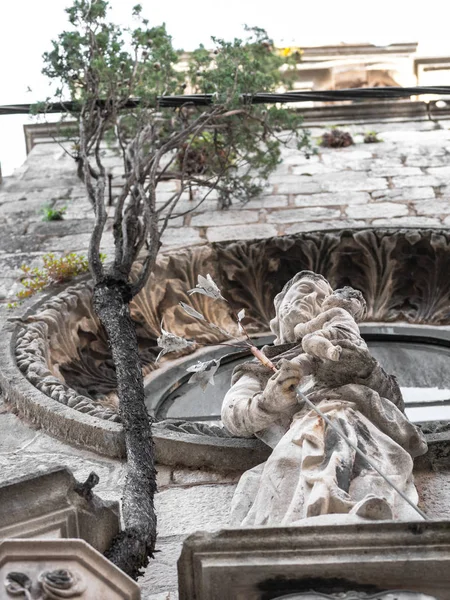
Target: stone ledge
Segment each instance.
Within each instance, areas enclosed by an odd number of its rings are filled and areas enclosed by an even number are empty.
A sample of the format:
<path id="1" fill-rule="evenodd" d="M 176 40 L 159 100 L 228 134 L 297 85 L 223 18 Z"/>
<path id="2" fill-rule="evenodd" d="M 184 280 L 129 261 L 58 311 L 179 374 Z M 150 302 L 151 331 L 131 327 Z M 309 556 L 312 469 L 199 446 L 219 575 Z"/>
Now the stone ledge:
<path id="1" fill-rule="evenodd" d="M 450 521 L 410 522 L 385 522 L 338 525 L 320 525 L 306 524 L 298 527 L 227 530 L 211 533 L 199 532 L 188 537 L 184 544 L 178 567 L 180 600 L 240 600 L 261 600 L 313 589 L 322 593 L 339 593 L 352 590 L 371 592 L 402 589 L 430 594 L 441 600 L 450 600 L 448 573 L 450 568 Z"/>

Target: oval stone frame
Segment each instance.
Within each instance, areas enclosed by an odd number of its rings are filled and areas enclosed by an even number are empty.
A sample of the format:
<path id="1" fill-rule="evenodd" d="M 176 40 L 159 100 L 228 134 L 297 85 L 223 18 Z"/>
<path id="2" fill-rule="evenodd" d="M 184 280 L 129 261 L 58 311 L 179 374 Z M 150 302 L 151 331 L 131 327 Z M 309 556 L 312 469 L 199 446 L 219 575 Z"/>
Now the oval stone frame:
<path id="1" fill-rule="evenodd" d="M 229 330 L 237 331 L 229 307 L 246 310 L 248 330 L 255 336 L 266 334 L 273 311 L 273 297 L 294 274 L 305 269 L 322 273 L 334 287 L 350 285 L 362 291 L 368 303 L 367 323 L 361 328 L 369 333 L 369 327 L 376 327 L 376 331 L 400 329 L 404 335 L 426 340 L 450 340 L 450 231 L 431 229 L 367 229 L 356 230 L 318 231 L 267 239 L 206 244 L 161 254 L 148 284 L 131 305 L 140 345 L 147 391 L 162 390 L 187 363 L 198 359 L 206 350 L 197 351 L 196 355 L 163 361 L 155 368 L 156 344 L 162 317 L 166 330 L 212 344 L 221 340 L 200 322 L 190 319 L 179 307 L 179 300 L 188 302 L 212 321 Z M 113 457 L 124 457 L 125 449 L 122 428 L 109 402 L 115 384 L 105 336 L 91 308 L 92 283 L 85 277 L 63 288 L 58 287 L 37 300 L 26 302 L 3 327 L 0 342 L 0 384 L 7 403 L 11 403 L 24 418 L 66 442 Z M 257 439 L 234 438 L 216 428 L 175 421 L 154 423 L 156 458 L 160 464 L 209 467 L 226 471 L 247 469 L 265 460 L 270 450 Z M 196 286 L 198 274 L 211 274 L 230 303 L 215 302 L 198 294 L 188 297 L 187 290 Z M 92 389 L 101 390 L 106 402 L 96 400 L 80 389 L 79 381 L 89 381 Z M 427 435 L 430 443 L 447 443 L 450 439 L 449 431 Z"/>

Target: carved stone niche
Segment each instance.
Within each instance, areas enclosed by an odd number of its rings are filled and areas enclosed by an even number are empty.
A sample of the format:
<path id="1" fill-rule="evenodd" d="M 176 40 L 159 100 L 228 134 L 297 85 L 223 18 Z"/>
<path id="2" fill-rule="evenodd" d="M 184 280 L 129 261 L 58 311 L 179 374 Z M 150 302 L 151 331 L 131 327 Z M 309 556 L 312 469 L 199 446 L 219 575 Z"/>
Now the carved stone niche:
<path id="1" fill-rule="evenodd" d="M 0 543 L 0 598 L 4 600 L 19 598 L 38 600 L 57 600 L 63 598 L 72 598 L 76 600 L 140 600 L 141 596 L 139 585 L 83 540 L 40 540 L 28 539 L 26 540 L 6 540 Z"/>
<path id="2" fill-rule="evenodd" d="M 81 538 L 101 553 L 106 551 L 112 540 L 120 532 L 119 502 L 105 502 L 93 494 L 91 489 L 98 479 L 93 473 L 84 484 L 78 483 L 67 468 L 55 468 L 37 476 L 28 476 L 16 479 L 0 485 L 0 540 L 7 538 L 31 538 L 35 539 L 54 538 Z"/>
<path id="3" fill-rule="evenodd" d="M 180 600 L 273 600 L 277 599 L 306 600 L 450 600 L 450 521 L 408 522 L 386 522 L 345 525 L 306 525 L 301 527 L 227 530 L 214 533 L 195 533 L 185 540 L 178 566 Z"/>
<path id="4" fill-rule="evenodd" d="M 237 328 L 229 309 L 246 309 L 246 328 L 255 336 L 266 333 L 273 313 L 273 298 L 296 272 L 306 269 L 323 274 L 334 287 L 349 285 L 362 291 L 368 303 L 367 321 L 379 323 L 401 322 L 420 327 L 427 325 L 442 328 L 450 327 L 450 232 L 445 230 L 367 228 L 362 230 L 318 231 L 261 240 L 250 240 L 203 245 L 161 254 L 148 284 L 132 302 L 131 311 L 136 327 L 146 381 L 149 388 L 162 369 L 173 363 L 171 356 L 155 364 L 158 349 L 156 343 L 163 315 L 165 328 L 174 333 L 208 343 L 221 342 L 221 335 L 185 314 L 178 305 L 180 301 L 187 302 L 219 326 L 232 331 Z M 118 416 L 115 373 L 105 335 L 92 309 L 92 283 L 86 278 L 56 294 L 51 293 L 25 304 L 2 332 L 0 339 L 0 383 L 6 402 L 12 405 L 27 419 L 51 434 L 68 442 L 112 457 L 123 457 L 125 453 L 123 430 Z M 264 459 L 266 450 L 259 440 L 240 441 L 207 428 L 178 420 L 159 424 L 154 428 L 156 455 L 159 462 L 197 467 L 212 466 L 226 469 L 235 466 L 235 455 L 243 450 L 246 456 L 244 469 Z M 188 296 L 187 291 L 196 286 L 198 274 L 209 273 L 218 284 L 229 302 L 216 302 L 199 294 Z M 210 440 L 217 451 L 215 458 L 223 457 L 221 465 L 208 461 Z"/>

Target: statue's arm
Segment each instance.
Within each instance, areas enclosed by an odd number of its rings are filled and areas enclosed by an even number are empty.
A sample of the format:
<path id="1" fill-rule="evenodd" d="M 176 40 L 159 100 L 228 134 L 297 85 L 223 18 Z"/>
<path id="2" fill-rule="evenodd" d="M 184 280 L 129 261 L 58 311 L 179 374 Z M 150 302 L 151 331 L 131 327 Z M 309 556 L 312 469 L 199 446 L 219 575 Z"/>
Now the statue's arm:
<path id="1" fill-rule="evenodd" d="M 292 408 L 298 405 L 295 390 L 303 375 L 300 367 L 287 361 L 282 361 L 279 370 L 269 380 L 264 389 L 257 379 L 247 374 L 242 375 L 230 389 L 225 396 L 222 407 L 222 421 L 227 429 L 234 435 L 241 437 L 250 437 L 268 427 L 273 423 L 292 411 Z"/>
<path id="2" fill-rule="evenodd" d="M 345 323 L 348 319 L 348 313 L 343 309 L 336 307 L 337 308 L 332 308 L 322 313 L 305 323 L 300 323 L 295 327 L 294 332 L 297 340 L 310 333 L 322 330 L 325 324 L 333 320 L 343 320 Z"/>
<path id="3" fill-rule="evenodd" d="M 261 407 L 261 401 L 263 390 L 258 380 L 248 375 L 243 375 L 230 389 L 225 396 L 222 407 L 221 418 L 226 428 L 234 435 L 241 437 L 252 437 L 256 432 L 265 428 L 275 420 L 277 415 L 272 412 L 268 412 L 265 408 Z"/>

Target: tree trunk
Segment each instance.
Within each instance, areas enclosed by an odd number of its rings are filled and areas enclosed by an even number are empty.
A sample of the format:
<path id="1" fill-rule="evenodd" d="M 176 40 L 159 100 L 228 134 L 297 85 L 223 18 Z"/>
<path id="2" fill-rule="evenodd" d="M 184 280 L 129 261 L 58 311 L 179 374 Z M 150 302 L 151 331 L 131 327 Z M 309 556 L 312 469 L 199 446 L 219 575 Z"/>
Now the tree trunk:
<path id="1" fill-rule="evenodd" d="M 116 370 L 119 405 L 119 413 L 124 429 L 127 457 L 127 473 L 122 500 L 122 510 L 125 528 L 113 541 L 105 556 L 135 580 L 140 573 L 140 569 L 147 566 L 149 557 L 153 557 L 156 539 L 156 517 L 154 509 L 154 495 L 156 491 L 156 472 L 154 462 L 154 450 L 150 420 L 144 402 L 143 378 L 135 327 L 130 315 L 129 304 L 131 299 L 130 288 L 128 284 L 109 277 L 95 286 L 93 301 L 95 311 L 107 333 Z"/>

